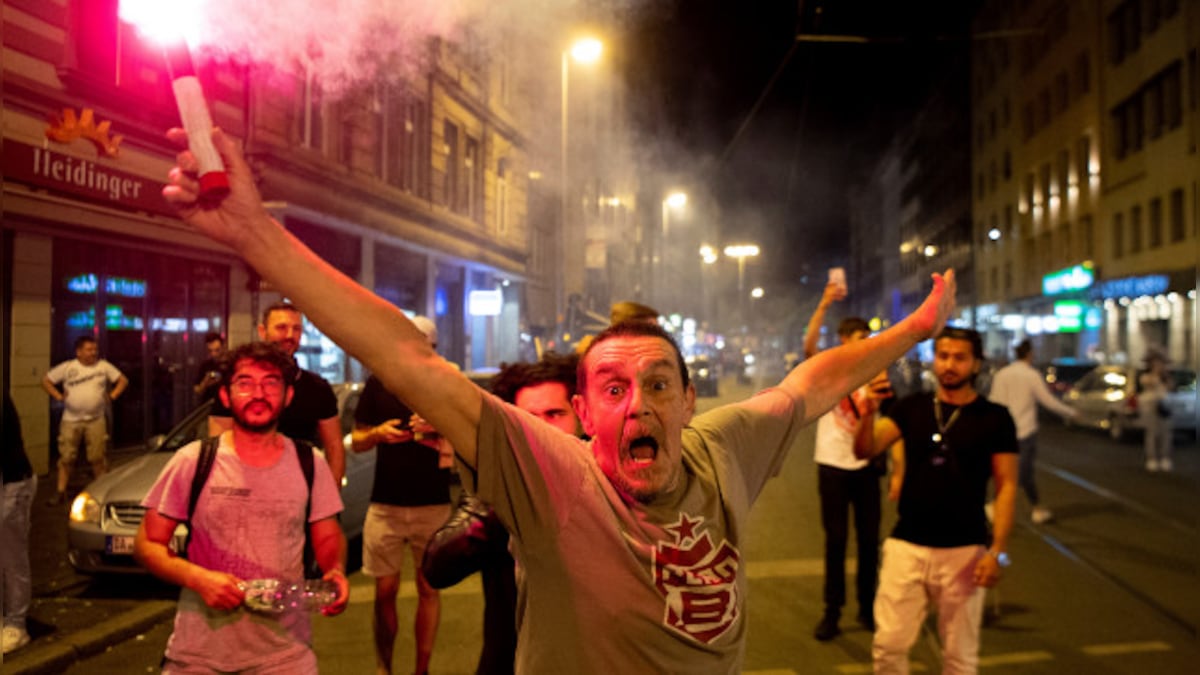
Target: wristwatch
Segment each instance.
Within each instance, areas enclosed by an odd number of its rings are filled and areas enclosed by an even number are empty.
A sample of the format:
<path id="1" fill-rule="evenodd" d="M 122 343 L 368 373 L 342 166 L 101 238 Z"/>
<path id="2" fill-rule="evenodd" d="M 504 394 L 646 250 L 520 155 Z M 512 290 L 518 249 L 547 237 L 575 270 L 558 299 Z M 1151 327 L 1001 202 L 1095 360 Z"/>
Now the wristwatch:
<path id="1" fill-rule="evenodd" d="M 1006 552 L 1000 551 L 999 552 L 990 549 L 986 552 L 993 557 L 1001 568 L 1008 568 L 1011 564 L 1011 560 Z"/>

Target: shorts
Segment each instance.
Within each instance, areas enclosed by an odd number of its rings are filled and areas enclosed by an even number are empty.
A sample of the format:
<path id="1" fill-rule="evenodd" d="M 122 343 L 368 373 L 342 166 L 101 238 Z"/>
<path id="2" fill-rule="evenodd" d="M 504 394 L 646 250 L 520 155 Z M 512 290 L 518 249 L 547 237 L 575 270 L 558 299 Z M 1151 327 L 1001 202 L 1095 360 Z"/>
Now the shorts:
<path id="1" fill-rule="evenodd" d="M 451 511 L 450 503 L 424 506 L 400 506 L 371 503 L 366 514 L 363 530 L 363 573 L 373 577 L 391 576 L 400 574 L 406 549 L 412 551 L 415 568 L 419 569 L 427 545 L 431 537 L 449 518 Z"/>
<path id="2" fill-rule="evenodd" d="M 74 421 L 63 420 L 60 424 L 58 440 L 58 445 L 60 456 L 60 465 L 70 468 L 74 465 L 81 438 L 85 442 L 87 460 L 93 464 L 105 461 L 108 437 L 107 422 L 103 416 L 92 420 Z"/>

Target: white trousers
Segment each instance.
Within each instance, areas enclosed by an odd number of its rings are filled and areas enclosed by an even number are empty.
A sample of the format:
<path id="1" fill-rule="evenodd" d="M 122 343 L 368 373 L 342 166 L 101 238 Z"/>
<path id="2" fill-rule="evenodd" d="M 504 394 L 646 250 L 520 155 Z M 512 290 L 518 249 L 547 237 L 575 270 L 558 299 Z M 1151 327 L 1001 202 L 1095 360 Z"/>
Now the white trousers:
<path id="1" fill-rule="evenodd" d="M 987 550 L 979 545 L 948 548 L 936 548 L 916 545 L 906 541 L 889 537 L 883 544 L 882 565 L 874 609 L 877 627 L 874 636 L 872 650 L 875 673 L 906 675 L 909 671 L 908 655 L 919 634 L 931 604 L 938 615 L 938 630 L 943 650 L 943 674 L 971 674 L 977 672 L 979 642 L 985 593 L 985 589 L 974 584 L 973 576 L 976 563 Z"/>

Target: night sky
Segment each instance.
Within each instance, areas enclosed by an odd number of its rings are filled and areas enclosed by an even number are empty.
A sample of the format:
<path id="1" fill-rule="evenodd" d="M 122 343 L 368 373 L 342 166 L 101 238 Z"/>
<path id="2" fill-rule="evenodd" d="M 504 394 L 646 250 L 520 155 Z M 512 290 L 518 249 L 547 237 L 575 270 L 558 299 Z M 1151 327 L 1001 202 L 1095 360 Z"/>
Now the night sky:
<path id="1" fill-rule="evenodd" d="M 845 259 L 847 247 L 846 187 L 861 181 L 896 128 L 904 123 L 937 83 L 941 64 L 952 58 L 966 58 L 970 18 L 978 1 L 915 2 L 879 0 L 781 1 L 680 0 L 643 17 L 634 30 L 629 81 L 635 103 L 635 124 L 646 136 L 665 142 L 665 165 L 700 167 L 698 179 L 720 201 L 724 239 L 754 239 L 775 253 L 763 259 L 765 282 L 794 287 L 799 281 L 798 262 L 812 261 L 816 293 L 823 284 L 824 267 Z M 730 145 L 748 114 L 793 45 L 796 32 L 885 38 L 873 44 L 800 43 L 767 98 L 735 145 Z"/>

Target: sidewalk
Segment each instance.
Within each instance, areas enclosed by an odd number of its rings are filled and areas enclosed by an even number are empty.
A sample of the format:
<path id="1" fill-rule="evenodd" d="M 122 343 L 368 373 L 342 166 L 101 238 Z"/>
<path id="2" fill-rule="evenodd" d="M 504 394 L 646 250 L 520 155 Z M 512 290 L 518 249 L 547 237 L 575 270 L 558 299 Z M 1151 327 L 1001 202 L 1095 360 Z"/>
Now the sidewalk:
<path id="1" fill-rule="evenodd" d="M 76 573 L 67 560 L 67 518 L 69 503 L 59 506 L 47 506 L 46 502 L 54 492 L 54 473 L 38 476 L 38 491 L 32 507 L 30 552 L 33 582 L 33 602 L 28 618 L 28 630 L 32 639 L 30 644 L 5 656 L 3 666 L 4 675 L 58 673 L 78 660 L 101 652 L 114 643 L 133 637 L 157 623 L 170 618 L 175 608 L 174 594 L 150 577 L 106 578 L 93 583 L 91 578 Z M 76 473 L 69 487 L 68 496 L 73 497 L 92 479 L 89 472 Z M 133 457 L 141 448 L 126 452 L 116 451 L 109 456 L 112 464 L 117 465 Z M 137 589 L 131 598 L 130 588 Z"/>

